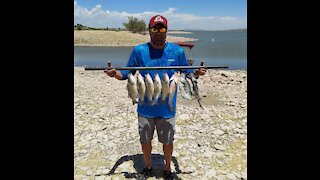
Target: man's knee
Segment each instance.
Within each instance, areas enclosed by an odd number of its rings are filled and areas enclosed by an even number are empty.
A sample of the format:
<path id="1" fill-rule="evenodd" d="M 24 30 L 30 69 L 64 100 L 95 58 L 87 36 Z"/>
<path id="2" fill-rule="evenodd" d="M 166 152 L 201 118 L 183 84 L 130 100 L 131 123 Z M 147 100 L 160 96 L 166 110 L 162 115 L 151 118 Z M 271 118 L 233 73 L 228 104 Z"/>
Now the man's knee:
<path id="1" fill-rule="evenodd" d="M 174 129 L 172 128 L 165 130 L 161 132 L 158 136 L 159 141 L 165 145 L 168 145 L 173 144 L 174 138 Z"/>
<path id="2" fill-rule="evenodd" d="M 151 141 L 153 138 L 154 125 L 150 123 L 148 119 L 140 116 L 138 118 L 139 133 L 140 137 L 140 143 L 143 144 L 147 144 L 151 143 Z"/>
<path id="3" fill-rule="evenodd" d="M 169 144 L 173 144 L 175 131 L 175 123 L 174 119 L 165 119 L 167 120 L 163 121 L 157 130 L 158 136 L 159 141 L 164 144 L 169 145 Z"/>

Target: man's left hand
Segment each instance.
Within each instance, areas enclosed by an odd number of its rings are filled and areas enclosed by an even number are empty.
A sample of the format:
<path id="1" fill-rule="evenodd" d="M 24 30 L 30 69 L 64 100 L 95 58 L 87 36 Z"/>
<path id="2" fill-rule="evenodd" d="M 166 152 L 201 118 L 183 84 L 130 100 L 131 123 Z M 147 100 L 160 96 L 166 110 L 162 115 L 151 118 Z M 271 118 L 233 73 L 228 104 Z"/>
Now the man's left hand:
<path id="1" fill-rule="evenodd" d="M 199 71 L 198 69 L 200 76 L 205 75 L 206 71 L 206 69 L 204 68 L 200 68 L 200 69 Z"/>
<path id="2" fill-rule="evenodd" d="M 196 70 L 195 75 L 195 77 L 197 77 L 205 75 L 206 71 L 206 69 L 205 68 L 201 68 L 198 70 Z"/>

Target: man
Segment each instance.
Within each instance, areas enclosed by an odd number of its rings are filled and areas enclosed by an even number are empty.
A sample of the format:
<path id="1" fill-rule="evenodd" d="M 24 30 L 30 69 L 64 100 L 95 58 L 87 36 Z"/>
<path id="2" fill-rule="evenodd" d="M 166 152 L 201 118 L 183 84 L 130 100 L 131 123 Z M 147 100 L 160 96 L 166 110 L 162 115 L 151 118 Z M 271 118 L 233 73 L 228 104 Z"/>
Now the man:
<path id="1" fill-rule="evenodd" d="M 154 131 L 156 128 L 159 141 L 163 143 L 163 147 L 165 162 L 164 175 L 165 179 L 172 179 L 173 175 L 170 164 L 172 158 L 174 134 L 175 130 L 176 99 L 177 93 L 177 89 L 176 89 L 172 103 L 173 107 L 173 111 L 169 108 L 168 101 L 169 97 L 166 98 L 166 103 L 153 105 L 138 103 L 138 120 L 140 140 L 144 157 L 145 167 L 142 173 L 146 176 L 152 176 L 151 159 L 151 154 L 152 148 L 151 141 L 153 137 Z M 187 66 L 189 65 L 184 52 L 183 48 L 178 45 L 166 41 L 166 37 L 168 25 L 167 19 L 159 14 L 151 18 L 148 27 L 151 39 L 150 42 L 138 45 L 134 49 L 127 64 L 128 67 L 141 67 L 164 66 Z M 153 79 L 155 74 L 158 74 L 162 80 L 162 74 L 167 73 L 170 77 L 178 70 L 144 70 L 139 72 L 144 78 L 147 73 L 149 73 Z M 121 71 L 113 69 L 104 71 L 111 77 L 114 77 L 119 80 L 125 80 L 130 71 L 124 70 L 119 70 Z M 206 69 L 201 68 L 194 73 L 193 69 L 181 71 L 187 74 L 193 73 L 196 78 L 206 73 Z"/>

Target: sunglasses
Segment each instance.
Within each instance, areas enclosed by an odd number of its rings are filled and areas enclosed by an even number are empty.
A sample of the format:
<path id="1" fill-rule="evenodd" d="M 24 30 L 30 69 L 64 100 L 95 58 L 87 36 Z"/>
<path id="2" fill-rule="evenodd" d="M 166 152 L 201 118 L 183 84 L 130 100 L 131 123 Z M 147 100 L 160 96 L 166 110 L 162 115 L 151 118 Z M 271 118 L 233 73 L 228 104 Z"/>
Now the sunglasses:
<path id="1" fill-rule="evenodd" d="M 164 27 L 160 28 L 151 28 L 151 32 L 154 33 L 158 32 L 163 33 L 164 33 L 168 30 Z"/>

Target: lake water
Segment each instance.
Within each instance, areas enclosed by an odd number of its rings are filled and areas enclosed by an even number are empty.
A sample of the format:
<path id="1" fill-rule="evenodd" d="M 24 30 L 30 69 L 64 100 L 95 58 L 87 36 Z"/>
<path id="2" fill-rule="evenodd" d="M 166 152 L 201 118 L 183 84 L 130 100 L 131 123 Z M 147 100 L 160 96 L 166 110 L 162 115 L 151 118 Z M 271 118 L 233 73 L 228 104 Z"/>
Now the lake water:
<path id="1" fill-rule="evenodd" d="M 199 39 L 196 41 L 190 43 L 196 44 L 191 50 L 191 52 L 189 48 L 184 48 L 187 57 L 195 60 L 194 65 L 199 65 L 200 61 L 204 61 L 206 65 L 218 66 L 219 65 L 225 65 L 229 66 L 229 69 L 247 69 L 247 32 L 227 31 L 189 31 L 193 34 L 168 34 L 171 35 L 183 37 L 189 37 Z M 75 66 L 84 66 L 91 67 L 102 66 L 106 66 L 108 60 L 110 60 L 114 67 L 125 66 L 132 51 L 134 47 L 74 47 L 74 62 Z"/>

